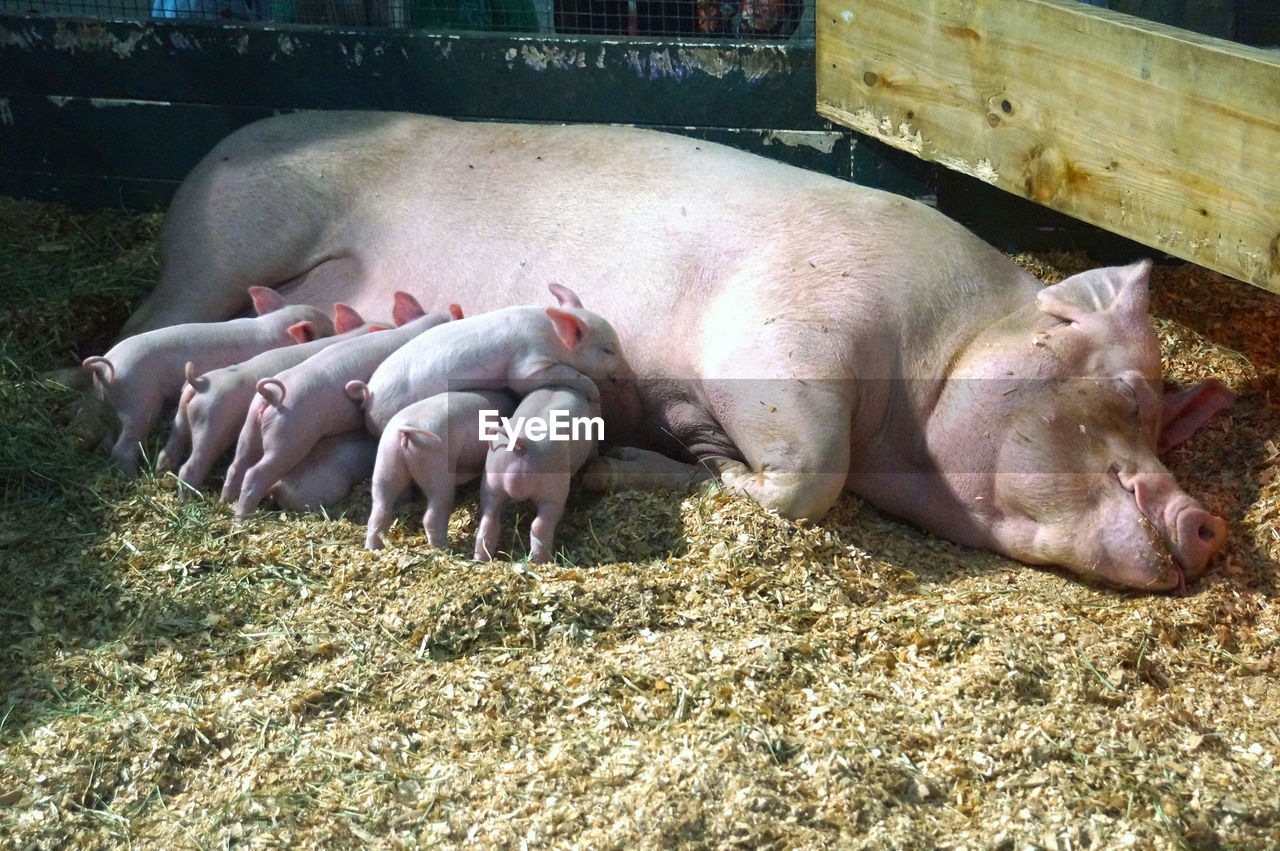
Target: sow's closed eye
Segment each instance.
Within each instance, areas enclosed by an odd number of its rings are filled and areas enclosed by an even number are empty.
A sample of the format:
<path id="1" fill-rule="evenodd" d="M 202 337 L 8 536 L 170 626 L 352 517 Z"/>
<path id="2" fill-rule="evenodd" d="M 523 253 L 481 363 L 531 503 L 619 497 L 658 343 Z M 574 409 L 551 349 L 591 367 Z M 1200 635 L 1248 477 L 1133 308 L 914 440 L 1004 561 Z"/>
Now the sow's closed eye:
<path id="1" fill-rule="evenodd" d="M 1128 373 L 1115 380 L 1115 385 L 1128 404 L 1131 417 L 1139 423 L 1148 425 L 1153 433 L 1160 423 L 1162 408 L 1162 398 L 1153 383 L 1137 373 Z"/>

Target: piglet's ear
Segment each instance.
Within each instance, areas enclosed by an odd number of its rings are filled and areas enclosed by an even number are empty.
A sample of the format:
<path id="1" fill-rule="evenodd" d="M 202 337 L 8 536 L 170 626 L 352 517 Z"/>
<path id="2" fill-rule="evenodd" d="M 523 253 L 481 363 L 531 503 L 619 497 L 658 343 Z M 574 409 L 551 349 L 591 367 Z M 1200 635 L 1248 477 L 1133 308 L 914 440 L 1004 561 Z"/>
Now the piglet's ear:
<path id="1" fill-rule="evenodd" d="M 354 330 L 364 324 L 364 320 L 355 309 L 344 303 L 339 302 L 334 305 L 334 323 L 335 333 L 342 334 Z"/>
<path id="2" fill-rule="evenodd" d="M 203 376 L 196 373 L 194 363 L 188 360 L 184 366 L 184 375 L 186 382 L 193 389 L 198 392 L 206 392 L 210 385 L 209 380 Z"/>
<path id="3" fill-rule="evenodd" d="M 585 330 L 580 319 L 575 315 L 556 308 L 547 308 L 546 312 L 552 321 L 557 335 L 567 348 L 574 349 L 580 344 L 585 334 Z"/>
<path id="4" fill-rule="evenodd" d="M 280 309 L 286 305 L 284 298 L 276 291 L 265 287 L 255 286 L 248 289 L 257 315 L 261 316 Z"/>
<path id="5" fill-rule="evenodd" d="M 1122 324 L 1141 323 L 1144 328 L 1147 322 L 1149 275 L 1151 267 L 1150 260 L 1143 260 L 1128 266 L 1098 268 L 1072 276 L 1057 284 L 1046 287 L 1037 294 L 1037 305 L 1041 311 L 1074 324 L 1097 321 L 1116 322 Z"/>
<path id="6" fill-rule="evenodd" d="M 403 325 L 424 315 L 425 311 L 417 300 L 409 293 L 402 291 L 395 291 L 394 298 L 392 316 L 397 326 Z"/>
<path id="7" fill-rule="evenodd" d="M 317 330 L 315 324 L 309 321 L 303 321 L 290 326 L 287 330 L 291 337 L 299 344 L 313 341 L 323 336 Z"/>
<path id="8" fill-rule="evenodd" d="M 1166 393 L 1164 397 L 1161 424 L 1157 445 L 1158 452 L 1163 452 L 1189 438 L 1216 414 L 1232 405 L 1236 399 L 1235 394 L 1214 378 L 1180 391 Z"/>
<path id="9" fill-rule="evenodd" d="M 500 426 L 483 436 L 484 440 L 488 443 L 488 452 L 496 452 L 506 447 L 510 443 L 510 438 L 507 432 Z"/>
<path id="10" fill-rule="evenodd" d="M 583 306 L 579 298 L 575 292 L 567 287 L 557 283 L 552 283 L 548 285 L 549 291 L 555 296 L 559 304 L 563 308 L 576 308 L 581 309 Z"/>

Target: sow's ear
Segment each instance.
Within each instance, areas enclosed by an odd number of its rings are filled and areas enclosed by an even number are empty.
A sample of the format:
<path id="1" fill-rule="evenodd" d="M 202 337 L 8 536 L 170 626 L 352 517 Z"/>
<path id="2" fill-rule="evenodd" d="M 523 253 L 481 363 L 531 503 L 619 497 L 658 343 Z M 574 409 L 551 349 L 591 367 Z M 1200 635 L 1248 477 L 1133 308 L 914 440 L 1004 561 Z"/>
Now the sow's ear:
<path id="1" fill-rule="evenodd" d="M 1143 328 L 1147 327 L 1149 275 L 1151 267 L 1150 260 L 1143 260 L 1128 266 L 1093 269 L 1070 277 L 1057 284 L 1046 287 L 1037 294 L 1037 306 L 1041 311 L 1073 324 L 1089 324 L 1099 321 L 1123 325 L 1138 324 Z"/>
<path id="2" fill-rule="evenodd" d="M 1183 390 L 1164 394 L 1162 417 L 1156 450 L 1161 453 L 1189 438 L 1213 416 L 1233 404 L 1236 398 L 1235 394 L 1214 378 Z"/>

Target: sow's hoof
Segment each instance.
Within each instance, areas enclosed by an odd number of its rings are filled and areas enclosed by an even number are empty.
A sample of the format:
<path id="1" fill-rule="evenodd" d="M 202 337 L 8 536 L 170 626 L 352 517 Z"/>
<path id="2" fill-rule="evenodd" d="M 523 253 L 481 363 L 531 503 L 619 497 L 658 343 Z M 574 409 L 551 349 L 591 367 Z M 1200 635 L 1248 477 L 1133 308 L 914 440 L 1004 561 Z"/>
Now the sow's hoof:
<path id="1" fill-rule="evenodd" d="M 109 445 L 114 419 L 110 408 L 103 402 L 92 396 L 85 396 L 77 405 L 66 428 L 67 439 L 73 450 L 82 452 L 90 451 L 100 446 Z"/>
<path id="2" fill-rule="evenodd" d="M 43 372 L 38 377 L 42 380 L 57 383 L 74 390 L 87 391 L 91 389 L 92 381 L 91 375 L 81 366 L 76 366 Z"/>
<path id="3" fill-rule="evenodd" d="M 596 492 L 614 492 L 632 490 L 684 489 L 712 477 L 711 473 L 700 465 L 683 463 L 656 452 L 632 447 L 612 449 L 606 455 L 595 458 L 584 468 L 581 481 L 585 489 Z"/>
<path id="4" fill-rule="evenodd" d="M 73 449 L 77 451 L 89 451 L 103 444 L 110 433 L 114 420 L 108 407 L 92 394 L 92 376 L 79 366 L 41 372 L 38 377 L 42 381 L 56 384 L 83 393 L 82 397 L 71 406 L 69 415 L 59 410 L 59 419 L 66 427 L 63 433 Z"/>

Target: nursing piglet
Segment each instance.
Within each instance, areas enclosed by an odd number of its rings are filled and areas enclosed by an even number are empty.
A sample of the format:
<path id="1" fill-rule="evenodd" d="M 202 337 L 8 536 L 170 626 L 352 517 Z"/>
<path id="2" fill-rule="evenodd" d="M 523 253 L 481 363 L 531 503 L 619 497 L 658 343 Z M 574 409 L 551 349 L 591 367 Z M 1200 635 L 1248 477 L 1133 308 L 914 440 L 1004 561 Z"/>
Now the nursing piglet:
<path id="1" fill-rule="evenodd" d="M 550 285 L 562 308 L 510 307 L 471 317 L 439 327 L 399 349 L 376 369 L 366 387 L 356 386 L 348 390 L 366 397 L 366 422 L 371 433 L 380 435 L 394 415 L 413 402 L 450 390 L 507 388 L 521 396 L 540 386 L 555 384 L 583 387 L 598 402 L 600 393 L 593 382 L 621 382 L 633 376 L 612 326 L 601 317 L 583 309 L 576 295 L 563 286 Z"/>
<path id="2" fill-rule="evenodd" d="M 480 517 L 474 558 L 479 561 L 489 561 L 497 553 L 502 511 L 507 501 L 533 501 L 537 508 L 530 532 L 530 562 L 546 562 L 553 553 L 554 533 L 564 510 L 573 474 L 596 455 L 603 430 L 599 406 L 577 391 L 566 387 L 547 387 L 534 390 L 522 400 L 510 422 L 525 431 L 534 421 L 549 426 L 538 434 L 503 435 L 493 443 L 487 457 L 480 495 Z M 565 423 L 564 433 L 558 435 L 556 423 Z"/>
<path id="3" fill-rule="evenodd" d="M 291 511 L 315 511 L 331 507 L 348 496 L 357 484 L 369 477 L 373 469 L 379 441 L 361 428 L 352 431 L 327 436 L 318 441 L 306 457 L 272 486 L 268 494 L 281 508 Z"/>
<path id="4" fill-rule="evenodd" d="M 147 436 L 165 404 L 178 400 L 189 362 L 196 374 L 242 361 L 267 350 L 332 335 L 334 326 L 323 310 L 307 305 L 287 305 L 276 291 L 261 287 L 249 288 L 258 316 L 211 323 L 193 323 L 163 328 L 129 337 L 112 347 L 105 355 L 86 358 L 81 366 L 92 375 L 98 397 L 115 411 L 121 429 L 110 453 L 128 476 L 137 475 L 139 444 Z"/>
<path id="5" fill-rule="evenodd" d="M 337 343 L 296 366 L 258 382 L 258 396 L 250 403 L 220 499 L 236 504 L 236 517 L 242 519 L 254 511 L 274 483 L 305 457 L 318 440 L 326 436 L 359 429 L 363 423 L 360 405 L 345 393 L 345 385 L 352 381 L 367 381 L 378 365 L 397 349 L 424 332 L 453 318 L 448 312 L 424 313 L 418 302 L 405 292 L 396 292 L 393 316 L 400 327 Z"/>
<path id="6" fill-rule="evenodd" d="M 447 547 L 447 526 L 454 504 L 456 487 L 475 479 L 484 471 L 490 440 L 480 428 L 482 414 L 488 412 L 492 418 L 511 416 L 515 408 L 514 398 L 502 391 L 452 391 L 428 397 L 404 408 L 390 420 L 380 439 L 372 482 L 372 510 L 369 518 L 366 547 L 375 551 L 383 546 L 381 535 L 390 527 L 396 502 L 411 482 L 416 483 L 423 493 L 427 504 L 423 517 L 423 525 L 430 547 Z"/>
<path id="7" fill-rule="evenodd" d="M 264 352 L 243 362 L 197 375 L 193 363 L 187 362 L 187 381 L 182 390 L 169 439 L 157 461 L 157 472 L 166 472 L 180 465 L 179 478 L 194 489 L 200 487 L 216 460 L 234 444 L 259 381 L 301 363 L 329 346 L 385 326 L 366 323 L 354 309 L 342 303 L 335 305 L 334 327 L 337 335 Z"/>

